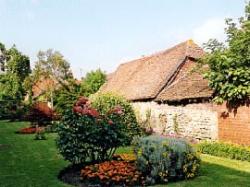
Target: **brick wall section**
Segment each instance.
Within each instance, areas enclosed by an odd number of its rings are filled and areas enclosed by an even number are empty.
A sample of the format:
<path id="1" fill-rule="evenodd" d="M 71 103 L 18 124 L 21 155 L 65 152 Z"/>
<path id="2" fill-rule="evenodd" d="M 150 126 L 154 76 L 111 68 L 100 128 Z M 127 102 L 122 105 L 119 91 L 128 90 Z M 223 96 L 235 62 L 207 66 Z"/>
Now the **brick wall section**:
<path id="1" fill-rule="evenodd" d="M 218 109 L 218 132 L 219 140 L 232 142 L 235 143 L 247 145 L 250 145 L 250 106 L 245 105 L 245 106 L 238 107 L 237 112 L 230 111 L 232 112 L 228 112 L 225 105 L 224 105 L 217 107 Z"/>

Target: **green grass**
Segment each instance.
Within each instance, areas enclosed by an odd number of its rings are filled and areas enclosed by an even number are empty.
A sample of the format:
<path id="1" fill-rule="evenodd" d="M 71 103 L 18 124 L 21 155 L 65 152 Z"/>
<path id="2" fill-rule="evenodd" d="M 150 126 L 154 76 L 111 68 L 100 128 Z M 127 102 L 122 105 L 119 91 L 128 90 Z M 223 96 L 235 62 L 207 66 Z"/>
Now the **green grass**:
<path id="1" fill-rule="evenodd" d="M 48 140 L 36 141 L 34 139 L 34 135 L 23 135 L 13 133 L 22 127 L 27 126 L 27 123 L 21 122 L 14 122 L 0 121 L 0 187 L 65 187 L 69 186 L 62 183 L 56 178 L 60 170 L 67 166 L 69 163 L 63 160 L 61 156 L 59 155 L 55 146 L 55 141 L 56 134 L 47 134 Z M 200 176 L 192 180 L 167 184 L 171 187 L 240 187 L 250 187 L 250 163 L 205 155 L 202 155 L 202 167 Z M 120 152 L 130 152 L 131 148 L 122 148 L 117 150 Z M 167 185 L 157 185 L 157 187 L 164 187 Z"/>

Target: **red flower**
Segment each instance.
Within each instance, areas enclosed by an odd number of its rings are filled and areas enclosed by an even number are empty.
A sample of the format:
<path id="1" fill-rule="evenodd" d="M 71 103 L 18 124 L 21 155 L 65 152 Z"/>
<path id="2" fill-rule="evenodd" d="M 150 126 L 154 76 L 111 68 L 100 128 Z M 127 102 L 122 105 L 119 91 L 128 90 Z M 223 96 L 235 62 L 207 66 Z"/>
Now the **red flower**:
<path id="1" fill-rule="evenodd" d="M 100 114 L 99 113 L 96 109 L 90 108 L 88 112 L 89 115 L 93 117 L 99 117 Z"/>
<path id="2" fill-rule="evenodd" d="M 74 106 L 73 108 L 73 112 L 78 113 L 82 113 L 82 109 L 83 111 L 82 107 L 78 106 Z"/>
<path id="3" fill-rule="evenodd" d="M 88 98 L 84 97 L 80 97 L 76 103 L 76 106 L 81 106 L 85 105 L 88 101 Z"/>
<path id="4" fill-rule="evenodd" d="M 112 120 L 108 120 L 108 124 L 111 125 L 115 124 L 114 123 Z"/>
<path id="5" fill-rule="evenodd" d="M 83 110 L 82 108 L 81 114 L 84 115 L 88 115 L 89 113 L 89 109 L 88 108 L 84 108 Z"/>

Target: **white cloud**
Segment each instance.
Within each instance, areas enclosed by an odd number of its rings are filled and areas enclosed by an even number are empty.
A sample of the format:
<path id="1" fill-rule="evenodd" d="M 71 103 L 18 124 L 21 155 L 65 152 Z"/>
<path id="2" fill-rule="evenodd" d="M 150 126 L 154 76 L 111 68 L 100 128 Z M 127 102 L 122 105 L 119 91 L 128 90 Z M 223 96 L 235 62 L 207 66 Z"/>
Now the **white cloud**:
<path id="1" fill-rule="evenodd" d="M 192 37 L 196 43 L 197 42 L 200 46 L 201 45 L 209 40 L 209 39 L 214 38 L 220 41 L 224 41 L 225 39 L 225 35 L 224 30 L 225 26 L 225 22 L 224 18 L 212 18 L 206 21 L 200 26 L 194 29 L 192 33 L 193 36 Z"/>

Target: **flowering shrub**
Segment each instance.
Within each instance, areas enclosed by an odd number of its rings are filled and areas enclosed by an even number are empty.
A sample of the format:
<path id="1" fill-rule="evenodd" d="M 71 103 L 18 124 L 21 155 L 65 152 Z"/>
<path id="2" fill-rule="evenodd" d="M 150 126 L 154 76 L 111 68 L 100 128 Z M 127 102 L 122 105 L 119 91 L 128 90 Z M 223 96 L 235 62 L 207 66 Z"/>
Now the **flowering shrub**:
<path id="1" fill-rule="evenodd" d="M 117 106 L 109 109 L 106 114 L 100 114 L 96 109 L 92 107 L 87 98 L 81 97 L 76 103 L 72 109 L 65 112 L 65 114 L 62 118 L 60 123 L 58 126 L 58 136 L 57 145 L 61 154 L 63 155 L 65 159 L 75 164 L 86 162 L 97 162 L 106 160 L 111 158 L 114 153 L 116 148 L 124 145 L 125 140 L 131 139 L 130 134 L 124 133 L 125 124 L 119 120 L 122 115 L 126 115 L 123 112 L 123 107 Z"/>
<path id="2" fill-rule="evenodd" d="M 102 186 L 112 186 L 116 185 L 123 186 L 130 186 L 139 185 L 143 184 L 143 178 L 141 174 L 136 168 L 135 164 L 133 163 L 128 162 L 124 161 L 107 161 L 102 163 L 88 166 L 81 170 L 81 176 L 83 180 L 87 180 L 92 183 L 95 184 L 99 184 Z"/>
<path id="3" fill-rule="evenodd" d="M 143 133 L 142 132 L 137 122 L 136 118 L 135 113 L 130 103 L 124 98 L 120 96 L 112 94 L 113 93 L 106 93 L 104 94 L 98 94 L 92 97 L 91 100 L 92 104 L 100 113 L 104 115 L 109 112 L 111 108 L 114 108 L 118 106 L 122 108 L 124 115 L 116 116 L 116 121 L 122 124 L 123 124 L 122 132 L 126 134 L 126 139 L 124 139 L 124 143 L 129 146 L 134 136 L 139 136 Z"/>
<path id="4" fill-rule="evenodd" d="M 146 184 L 151 184 L 167 182 L 170 180 L 175 179 L 192 178 L 198 174 L 198 170 L 200 165 L 200 160 L 193 150 L 191 146 L 181 139 L 171 138 L 167 138 L 156 136 L 149 136 L 135 141 L 135 146 L 134 151 L 136 155 L 136 161 L 138 170 L 146 177 Z"/>

